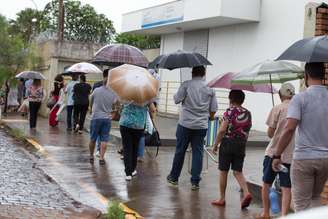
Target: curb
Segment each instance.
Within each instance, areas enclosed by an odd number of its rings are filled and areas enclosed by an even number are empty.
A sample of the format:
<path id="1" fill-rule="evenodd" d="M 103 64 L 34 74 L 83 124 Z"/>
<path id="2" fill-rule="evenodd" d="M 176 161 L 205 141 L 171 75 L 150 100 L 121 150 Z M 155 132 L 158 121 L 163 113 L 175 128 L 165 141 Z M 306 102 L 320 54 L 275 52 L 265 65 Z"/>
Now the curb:
<path id="1" fill-rule="evenodd" d="M 38 142 L 24 134 L 21 139 L 17 139 L 17 137 L 10 133 L 5 133 L 7 134 L 16 140 L 20 141 L 23 143 L 33 147 L 36 151 L 36 153 L 40 153 L 40 154 L 45 156 L 47 155 L 47 151 Z M 84 204 L 77 201 L 72 197 L 70 193 L 63 188 L 52 176 L 47 173 L 42 169 L 37 167 L 34 167 L 42 171 L 47 180 L 56 184 L 61 187 L 62 190 L 69 195 L 72 200 L 73 200 L 75 205 L 83 205 L 88 209 L 86 210 L 95 209 L 97 212 L 97 218 L 101 218 L 104 216 L 100 210 Z M 125 214 L 129 216 L 130 219 L 143 219 L 143 217 L 137 212 L 131 209 L 123 203 L 120 203 L 120 204 L 124 210 Z M 36 166 L 38 161 L 37 158 L 40 158 L 38 154 L 34 154 L 29 151 L 29 150 L 22 147 L 17 147 L 21 150 L 32 160 L 35 166 Z M 1 127 L 2 125 L 5 130 L 14 130 L 14 128 L 10 127 L 6 122 L 1 119 L 0 120 L 0 125 Z M 17 130 L 21 130 L 18 127 Z"/>

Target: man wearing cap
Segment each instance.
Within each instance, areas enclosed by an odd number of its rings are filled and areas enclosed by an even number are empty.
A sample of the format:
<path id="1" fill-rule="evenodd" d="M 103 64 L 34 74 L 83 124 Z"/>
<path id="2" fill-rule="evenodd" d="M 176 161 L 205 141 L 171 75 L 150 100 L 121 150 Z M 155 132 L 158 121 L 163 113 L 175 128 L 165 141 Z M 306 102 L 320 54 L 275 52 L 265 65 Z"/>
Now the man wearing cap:
<path id="1" fill-rule="evenodd" d="M 275 172 L 272 168 L 272 158 L 275 152 L 277 146 L 277 142 L 279 139 L 286 124 L 287 119 L 286 118 L 289 104 L 291 100 L 295 93 L 295 89 L 293 85 L 289 83 L 284 83 L 281 87 L 279 91 L 279 95 L 281 100 L 281 104 L 274 106 L 271 111 L 266 122 L 268 126 L 267 134 L 271 139 L 271 140 L 265 151 L 265 157 L 263 163 L 263 179 L 262 193 L 263 211 L 262 215 L 257 218 L 270 218 L 270 212 L 269 191 L 278 173 L 280 181 L 280 185 L 282 189 L 282 216 L 286 215 L 289 211 L 291 199 L 291 191 L 290 168 L 292 159 L 292 155 L 294 147 L 294 140 L 290 141 L 286 149 L 282 155 L 282 162 L 284 166 L 288 169 L 288 172 Z"/>
<path id="2" fill-rule="evenodd" d="M 323 190 L 325 183 L 328 179 L 328 115 L 328 89 L 322 84 L 325 74 L 325 67 L 324 63 L 306 63 L 305 68 L 305 83 L 307 87 L 306 91 L 298 94 L 293 97 L 288 107 L 287 120 L 286 125 L 278 141 L 276 150 L 273 157 L 272 166 L 274 170 L 278 171 L 282 162 L 282 155 L 285 150 L 292 139 L 296 129 L 295 140 L 295 149 L 293 153 L 293 158 L 291 170 L 292 190 L 292 195 L 294 206 L 296 212 L 302 211 L 314 207 L 320 206 L 321 194 Z"/>

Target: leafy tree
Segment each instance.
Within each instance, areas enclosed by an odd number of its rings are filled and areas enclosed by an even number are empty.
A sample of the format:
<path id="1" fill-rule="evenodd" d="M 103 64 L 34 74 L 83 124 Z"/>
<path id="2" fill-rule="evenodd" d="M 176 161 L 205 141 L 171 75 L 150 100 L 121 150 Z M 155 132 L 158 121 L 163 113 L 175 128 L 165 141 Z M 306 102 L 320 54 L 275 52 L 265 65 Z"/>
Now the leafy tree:
<path id="1" fill-rule="evenodd" d="M 17 17 L 15 20 L 11 20 L 10 23 L 10 30 L 9 30 L 11 34 L 19 34 L 27 45 L 31 40 L 31 39 L 35 33 L 36 34 L 40 33 L 42 29 L 46 29 L 47 27 L 48 26 L 43 26 L 41 25 L 46 25 L 48 24 L 44 22 L 43 16 L 43 12 L 34 9 L 28 8 L 17 13 Z"/>
<path id="2" fill-rule="evenodd" d="M 15 35 L 11 34 L 9 22 L 6 19 L 6 18 L 0 15 L 0 76 L 0 83 L 5 85 L 5 113 L 6 111 L 6 102 L 10 87 L 9 86 L 9 82 L 14 79 L 14 76 L 21 71 L 28 67 L 32 68 L 38 65 L 39 59 L 36 54 L 32 46 L 27 47 L 24 42 L 24 40 L 19 34 Z"/>
<path id="3" fill-rule="evenodd" d="M 88 4 L 82 5 L 80 1 L 72 0 L 64 0 L 64 12 L 65 16 L 64 27 L 64 37 L 66 40 L 79 41 L 101 43 L 108 43 L 112 41 L 112 37 L 115 33 L 115 30 L 112 21 L 107 18 L 104 14 L 97 14 L 94 8 Z M 56 32 L 58 27 L 59 1 L 57 0 L 53 0 L 47 4 L 43 12 L 43 20 L 41 26 L 44 31 L 48 30 Z"/>
<path id="4" fill-rule="evenodd" d="M 142 49 L 146 49 L 159 48 L 160 46 L 160 37 L 158 36 L 147 36 L 132 34 L 124 33 L 120 33 L 115 36 L 115 42 L 120 43 L 128 44 L 136 47 Z"/>

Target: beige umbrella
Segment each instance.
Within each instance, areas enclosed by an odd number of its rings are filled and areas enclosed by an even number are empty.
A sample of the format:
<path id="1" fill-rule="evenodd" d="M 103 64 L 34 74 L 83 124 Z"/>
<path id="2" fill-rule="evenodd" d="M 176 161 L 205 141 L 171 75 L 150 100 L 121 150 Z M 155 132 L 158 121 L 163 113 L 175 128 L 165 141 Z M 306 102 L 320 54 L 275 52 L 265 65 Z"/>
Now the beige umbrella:
<path id="1" fill-rule="evenodd" d="M 111 70 L 109 74 L 107 85 L 109 87 L 119 96 L 121 100 L 134 103 L 138 105 L 143 105 L 145 104 L 157 96 L 158 86 L 159 88 L 159 82 L 145 69 L 141 67 L 136 66 L 127 64 L 125 64 Z"/>

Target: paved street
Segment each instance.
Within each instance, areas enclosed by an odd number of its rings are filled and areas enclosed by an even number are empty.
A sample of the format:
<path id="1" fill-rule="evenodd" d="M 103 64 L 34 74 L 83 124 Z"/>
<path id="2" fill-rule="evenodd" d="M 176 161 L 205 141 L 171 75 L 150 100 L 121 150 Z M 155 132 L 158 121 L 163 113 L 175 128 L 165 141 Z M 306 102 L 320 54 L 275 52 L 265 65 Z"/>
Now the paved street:
<path id="1" fill-rule="evenodd" d="M 62 190 L 60 186 L 53 182 L 51 178 L 47 177 L 42 170 L 38 168 L 37 160 L 27 153 L 23 151 L 20 145 L 5 134 L 3 128 L 0 131 L 0 170 L 1 174 L 0 181 L 0 217 L 11 218 L 78 218 L 76 217 L 82 218 L 84 214 L 86 218 L 93 218 L 96 216 L 96 212 L 85 213 L 88 208 L 75 201 L 66 193 Z"/>
<path id="2" fill-rule="evenodd" d="M 231 219 L 250 218 L 261 210 L 257 204 L 251 205 L 248 211 L 240 211 L 239 187 L 231 174 L 229 180 L 226 208 L 218 208 L 210 205 L 210 201 L 217 198 L 218 184 L 217 165 L 210 161 L 208 170 L 204 172 L 200 191 L 191 191 L 189 182 L 190 176 L 187 169 L 188 165 L 186 161 L 180 181 L 179 188 L 172 188 L 166 182 L 166 177 L 170 169 L 174 151 L 174 147 L 162 147 L 156 160 L 147 156 L 145 162 L 138 164 L 138 176 L 130 183 L 125 182 L 124 166 L 116 151 L 120 146 L 119 141 L 109 146 L 106 156 L 107 164 L 103 168 L 96 162 L 92 166 L 88 161 L 88 133 L 81 135 L 66 132 L 63 123 L 57 128 L 48 128 L 47 120 L 41 119 L 36 132 L 30 132 L 26 122 L 9 117 L 5 122 L 12 127 L 20 128 L 37 141 L 43 149 L 38 166 L 51 176 L 67 191 L 71 194 L 73 198 L 83 203 L 105 211 L 108 200 L 115 199 L 122 202 L 139 213 L 146 218 L 212 218 Z M 245 170 L 246 175 L 252 175 L 254 179 L 259 179 L 261 171 L 261 162 L 263 155 L 263 149 L 254 149 L 248 151 Z"/>

